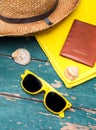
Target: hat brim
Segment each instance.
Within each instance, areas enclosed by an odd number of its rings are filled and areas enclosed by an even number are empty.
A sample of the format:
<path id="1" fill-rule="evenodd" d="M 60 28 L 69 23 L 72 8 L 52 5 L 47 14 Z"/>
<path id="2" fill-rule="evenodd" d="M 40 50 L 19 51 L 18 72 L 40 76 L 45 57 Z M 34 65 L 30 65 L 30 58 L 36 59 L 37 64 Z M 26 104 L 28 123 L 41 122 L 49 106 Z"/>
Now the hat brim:
<path id="1" fill-rule="evenodd" d="M 79 0 L 58 0 L 58 5 L 54 12 L 47 18 L 53 23 L 53 24 L 49 26 L 49 25 L 46 24 L 44 20 L 39 21 L 30 23 L 22 24 L 14 24 L 5 22 L 1 20 L 0 21 L 0 36 L 18 36 L 28 34 L 33 34 L 33 35 L 38 32 L 49 28 L 53 26 L 62 20 L 70 14 L 77 6 L 79 2 Z"/>

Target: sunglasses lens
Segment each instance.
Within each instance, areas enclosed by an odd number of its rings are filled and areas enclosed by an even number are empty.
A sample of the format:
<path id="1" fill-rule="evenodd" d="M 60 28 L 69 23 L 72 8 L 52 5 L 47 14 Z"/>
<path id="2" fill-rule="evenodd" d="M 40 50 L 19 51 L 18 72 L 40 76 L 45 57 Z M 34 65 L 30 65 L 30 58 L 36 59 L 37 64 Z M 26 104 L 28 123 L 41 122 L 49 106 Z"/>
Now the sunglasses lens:
<path id="1" fill-rule="evenodd" d="M 30 74 L 28 74 L 24 79 L 22 83 L 23 86 L 27 91 L 32 92 L 36 92 L 41 89 L 42 85 L 40 81 L 34 76 Z"/>
<path id="2" fill-rule="evenodd" d="M 57 94 L 53 92 L 52 92 L 48 93 L 48 94 L 46 98 L 46 104 L 48 108 L 55 112 L 59 112 L 66 106 L 66 102 L 62 97 Z"/>

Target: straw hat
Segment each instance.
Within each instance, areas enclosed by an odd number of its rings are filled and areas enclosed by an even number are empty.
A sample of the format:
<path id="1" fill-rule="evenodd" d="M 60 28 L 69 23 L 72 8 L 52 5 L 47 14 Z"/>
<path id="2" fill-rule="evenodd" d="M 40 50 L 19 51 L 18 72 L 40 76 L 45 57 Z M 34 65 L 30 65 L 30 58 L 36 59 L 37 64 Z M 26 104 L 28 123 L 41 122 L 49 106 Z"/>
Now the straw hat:
<path id="1" fill-rule="evenodd" d="M 50 27 L 51 27 L 56 24 L 62 20 L 72 12 L 73 10 L 77 5 L 79 0 L 0 0 L 0 36 L 16 35 L 19 36 L 17 35 L 31 34 L 29 33 L 33 34 L 40 31 L 44 30 Z"/>

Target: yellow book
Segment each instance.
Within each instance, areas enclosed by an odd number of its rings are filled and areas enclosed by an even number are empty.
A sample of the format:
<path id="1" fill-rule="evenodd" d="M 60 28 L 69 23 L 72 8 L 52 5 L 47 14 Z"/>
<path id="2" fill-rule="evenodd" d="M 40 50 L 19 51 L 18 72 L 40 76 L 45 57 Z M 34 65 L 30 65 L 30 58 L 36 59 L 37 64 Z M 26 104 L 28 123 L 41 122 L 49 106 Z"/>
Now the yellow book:
<path id="1" fill-rule="evenodd" d="M 80 2 L 77 8 L 65 19 L 60 23 L 57 25 L 53 27 L 48 30 L 42 32 L 37 35 L 36 34 L 36 38 L 39 44 L 49 59 L 53 67 L 57 73 L 64 83 L 67 88 L 71 88 L 78 85 L 95 77 L 96 77 L 96 64 L 92 67 L 90 67 L 80 63 L 74 61 L 61 56 L 60 57 L 60 52 L 64 43 L 65 40 L 68 34 L 73 22 L 76 19 L 85 22 L 95 25 L 96 25 L 96 0 L 91 0 L 93 1 L 87 0 L 80 0 Z M 64 74 L 64 71 L 67 66 L 71 66 L 69 65 L 76 66 L 79 68 L 79 75 L 77 79 L 72 81 L 72 80 L 67 79 Z"/>

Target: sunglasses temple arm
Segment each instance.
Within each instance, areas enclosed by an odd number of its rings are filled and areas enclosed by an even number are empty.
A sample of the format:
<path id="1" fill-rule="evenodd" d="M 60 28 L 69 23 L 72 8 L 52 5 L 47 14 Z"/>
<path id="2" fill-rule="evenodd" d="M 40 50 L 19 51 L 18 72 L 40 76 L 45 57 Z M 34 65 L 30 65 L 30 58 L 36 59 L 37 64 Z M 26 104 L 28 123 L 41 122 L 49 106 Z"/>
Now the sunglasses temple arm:
<path id="1" fill-rule="evenodd" d="M 21 78 L 24 79 L 25 75 L 30 73 L 30 71 L 29 70 L 25 70 L 24 74 L 21 74 Z"/>
<path id="2" fill-rule="evenodd" d="M 64 112 L 63 112 L 58 115 L 62 118 L 64 118 Z"/>
<path id="3" fill-rule="evenodd" d="M 24 78 L 24 74 L 21 74 L 21 78 L 23 79 Z"/>

